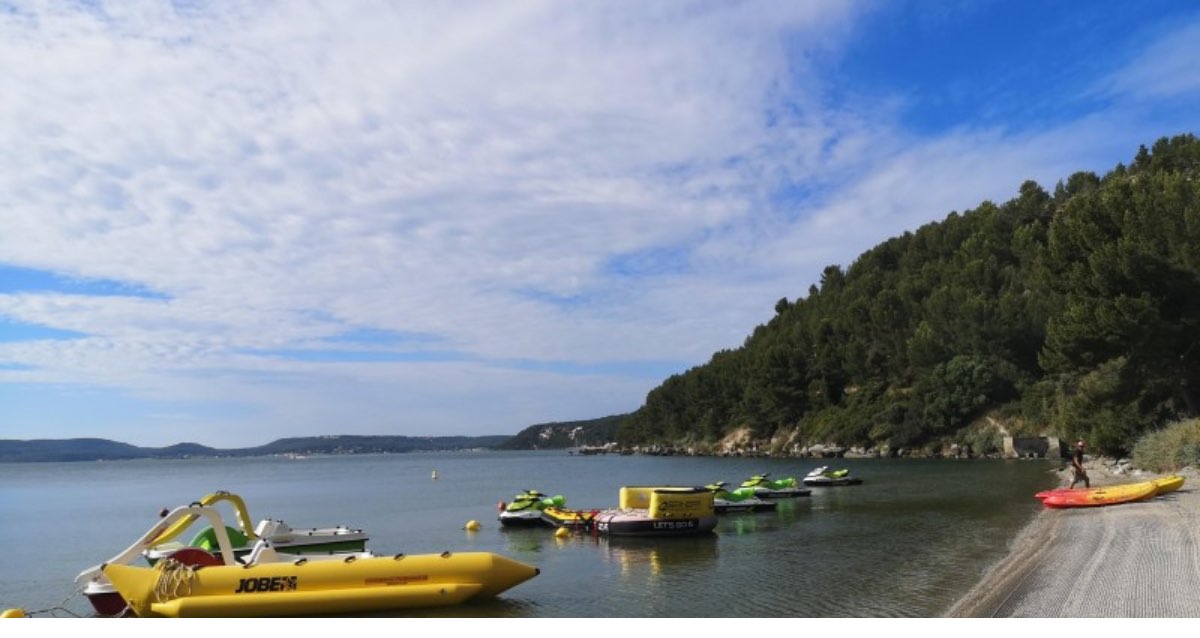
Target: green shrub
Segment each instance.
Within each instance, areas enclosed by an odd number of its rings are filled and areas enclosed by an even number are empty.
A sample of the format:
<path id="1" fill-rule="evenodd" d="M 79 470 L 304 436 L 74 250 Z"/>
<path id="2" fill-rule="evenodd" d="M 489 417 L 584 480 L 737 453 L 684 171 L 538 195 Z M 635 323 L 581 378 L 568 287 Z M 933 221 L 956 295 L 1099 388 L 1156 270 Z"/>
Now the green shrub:
<path id="1" fill-rule="evenodd" d="M 1188 466 L 1200 466 L 1200 419 L 1191 419 L 1170 424 L 1163 428 L 1143 435 L 1134 446 L 1133 459 L 1137 466 L 1155 472 L 1173 471 Z"/>
<path id="2" fill-rule="evenodd" d="M 955 441 L 961 445 L 969 446 L 973 454 L 982 455 L 1000 452 L 1003 450 L 1003 434 L 997 426 L 985 419 L 979 419 L 956 434 Z"/>

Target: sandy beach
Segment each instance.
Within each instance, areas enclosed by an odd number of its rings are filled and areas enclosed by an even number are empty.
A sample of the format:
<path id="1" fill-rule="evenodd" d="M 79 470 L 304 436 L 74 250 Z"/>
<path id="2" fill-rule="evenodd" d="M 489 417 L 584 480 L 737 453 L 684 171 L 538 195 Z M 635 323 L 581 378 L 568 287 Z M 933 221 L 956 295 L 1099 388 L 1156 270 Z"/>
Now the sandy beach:
<path id="1" fill-rule="evenodd" d="M 1180 473 L 1188 479 L 1180 490 L 1142 502 L 1096 508 L 1044 509 L 1014 540 L 1009 555 L 992 567 L 977 585 L 946 613 L 951 617 L 1100 618 L 1200 618 L 1200 514 L 1200 473 L 1189 470 Z M 1093 486 L 1135 482 L 1160 476 L 1141 472 L 1116 477 L 1101 463 L 1087 464 Z M 1066 472 L 1061 473 L 1063 487 L 1068 481 Z"/>

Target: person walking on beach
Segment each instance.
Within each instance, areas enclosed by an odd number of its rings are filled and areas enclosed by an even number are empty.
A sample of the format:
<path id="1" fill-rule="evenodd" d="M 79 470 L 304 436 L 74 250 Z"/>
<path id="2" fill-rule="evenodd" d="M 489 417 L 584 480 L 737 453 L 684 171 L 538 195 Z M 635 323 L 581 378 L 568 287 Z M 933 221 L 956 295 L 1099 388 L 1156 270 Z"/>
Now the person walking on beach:
<path id="1" fill-rule="evenodd" d="M 1081 439 L 1077 443 L 1072 459 L 1073 478 L 1068 489 L 1073 489 L 1078 481 L 1083 481 L 1085 488 L 1090 488 L 1090 480 L 1083 465 L 1085 446 L 1085 441 Z"/>

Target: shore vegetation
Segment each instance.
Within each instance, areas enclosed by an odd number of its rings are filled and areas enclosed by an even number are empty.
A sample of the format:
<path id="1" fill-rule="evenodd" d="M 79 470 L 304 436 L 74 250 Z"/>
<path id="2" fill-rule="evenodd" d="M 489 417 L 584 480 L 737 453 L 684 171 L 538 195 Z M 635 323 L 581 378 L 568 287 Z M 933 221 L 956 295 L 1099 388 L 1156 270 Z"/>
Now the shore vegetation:
<path id="1" fill-rule="evenodd" d="M 1133 450 L 1133 460 L 1137 466 L 1154 472 L 1173 472 L 1189 466 L 1200 468 L 1200 419 L 1187 419 L 1144 434 L 1137 442 Z"/>

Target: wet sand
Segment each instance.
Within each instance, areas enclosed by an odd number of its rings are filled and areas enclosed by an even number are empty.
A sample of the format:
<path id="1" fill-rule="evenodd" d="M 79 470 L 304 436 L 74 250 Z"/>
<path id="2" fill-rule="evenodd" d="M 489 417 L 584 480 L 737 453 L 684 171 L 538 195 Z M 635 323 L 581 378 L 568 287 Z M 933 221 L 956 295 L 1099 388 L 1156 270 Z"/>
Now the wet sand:
<path id="1" fill-rule="evenodd" d="M 991 568 L 982 581 L 947 612 L 952 617 L 1099 618 L 1200 618 L 1200 474 L 1192 470 L 1181 472 L 1187 479 L 1182 489 L 1141 502 L 1095 508 L 1043 509 L 1013 542 L 1009 555 Z M 1151 474 L 1112 476 L 1099 467 L 1088 467 L 1093 486 L 1135 482 L 1160 476 Z"/>

